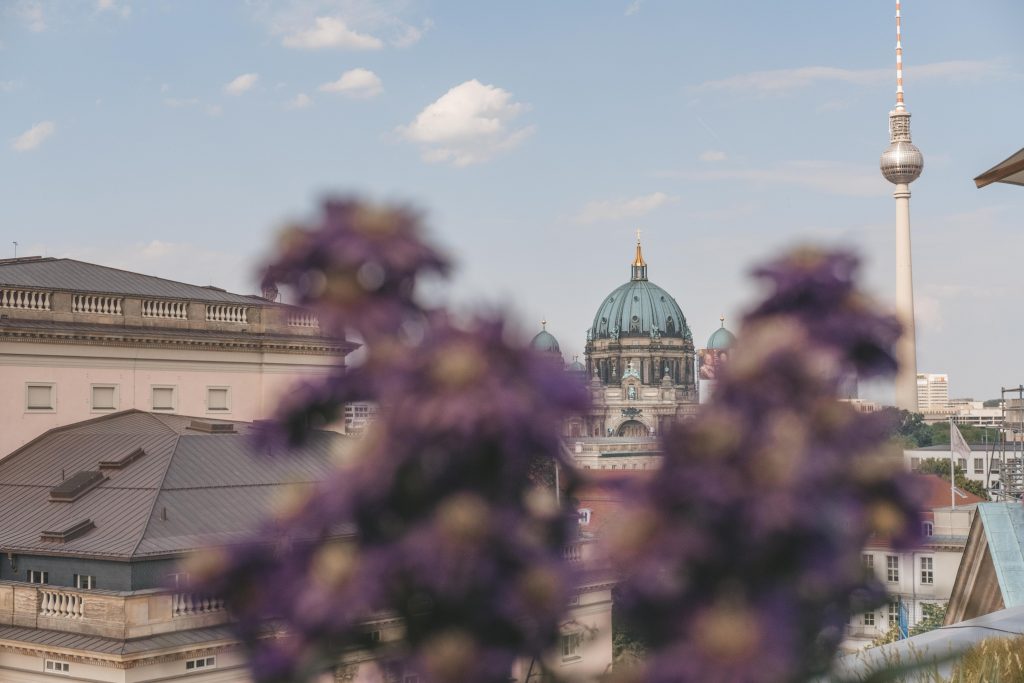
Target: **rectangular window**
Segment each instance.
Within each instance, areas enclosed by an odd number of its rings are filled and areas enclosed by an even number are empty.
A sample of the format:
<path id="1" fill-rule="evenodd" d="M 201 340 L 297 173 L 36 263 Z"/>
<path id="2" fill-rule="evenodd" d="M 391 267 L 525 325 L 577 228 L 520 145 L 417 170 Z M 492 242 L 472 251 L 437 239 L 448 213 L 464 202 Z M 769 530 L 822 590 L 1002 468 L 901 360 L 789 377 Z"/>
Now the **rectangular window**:
<path id="1" fill-rule="evenodd" d="M 889 603 L 888 608 L 888 623 L 890 627 L 895 626 L 899 620 L 899 601 L 894 601 Z"/>
<path id="2" fill-rule="evenodd" d="M 582 633 L 580 632 L 561 634 L 562 661 L 580 659 L 579 650 L 582 643 Z"/>
<path id="3" fill-rule="evenodd" d="M 55 410 L 55 385 L 51 383 L 30 383 L 26 385 L 26 410 L 34 412 L 51 412 Z"/>
<path id="4" fill-rule="evenodd" d="M 887 581 L 895 583 L 899 582 L 899 556 L 887 556 Z"/>
<path id="5" fill-rule="evenodd" d="M 933 522 L 927 521 L 922 522 L 922 536 L 927 537 L 931 537 L 934 532 L 934 527 Z"/>
<path id="6" fill-rule="evenodd" d="M 875 626 L 875 612 L 863 612 L 862 621 L 864 626 Z"/>
<path id="7" fill-rule="evenodd" d="M 48 572 L 35 570 L 27 570 L 27 579 L 28 583 L 37 584 L 48 584 Z"/>
<path id="8" fill-rule="evenodd" d="M 587 508 L 580 508 L 578 511 L 578 521 L 581 526 L 585 526 L 590 524 L 591 516 L 591 510 Z"/>
<path id="9" fill-rule="evenodd" d="M 929 557 L 921 557 L 921 583 L 930 585 L 934 583 L 934 569 L 933 558 Z"/>
<path id="10" fill-rule="evenodd" d="M 216 657 L 206 657 L 190 660 L 186 660 L 185 665 L 186 671 L 203 670 L 213 668 L 216 666 Z"/>
<path id="11" fill-rule="evenodd" d="M 64 662 L 52 660 L 45 660 L 44 668 L 46 672 L 67 674 L 70 673 L 70 665 L 68 662 Z"/>
<path id="12" fill-rule="evenodd" d="M 984 458 L 973 458 L 974 464 L 973 470 L 974 474 L 984 474 Z"/>
<path id="13" fill-rule="evenodd" d="M 152 389 L 152 410 L 175 410 L 175 387 L 171 386 L 154 386 Z"/>
<path id="14" fill-rule="evenodd" d="M 74 586 L 79 589 L 90 590 L 96 588 L 96 583 L 95 576 L 89 575 L 74 574 Z"/>
<path id="15" fill-rule="evenodd" d="M 862 557 L 863 566 L 868 569 L 873 569 L 874 565 L 874 558 L 872 554 L 863 554 Z"/>
<path id="16" fill-rule="evenodd" d="M 967 462 L 966 458 L 958 458 L 957 461 L 957 467 L 963 471 L 966 471 L 967 463 Z"/>
<path id="17" fill-rule="evenodd" d="M 911 457 L 911 470 L 916 471 L 920 469 L 920 457 Z"/>
<path id="18" fill-rule="evenodd" d="M 207 387 L 207 409 L 210 411 L 229 411 L 229 387 Z"/>
<path id="19" fill-rule="evenodd" d="M 97 411 L 111 411 L 116 409 L 116 385 L 92 385 L 92 410 Z"/>

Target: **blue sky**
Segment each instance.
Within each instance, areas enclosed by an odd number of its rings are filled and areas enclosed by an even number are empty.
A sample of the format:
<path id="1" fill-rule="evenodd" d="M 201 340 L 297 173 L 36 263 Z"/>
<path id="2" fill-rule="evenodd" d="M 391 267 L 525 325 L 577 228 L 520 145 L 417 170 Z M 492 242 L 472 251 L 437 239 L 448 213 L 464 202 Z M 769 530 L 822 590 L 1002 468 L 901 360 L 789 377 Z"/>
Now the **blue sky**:
<path id="1" fill-rule="evenodd" d="M 735 319 L 757 294 L 745 275 L 753 262 L 785 246 L 805 242 L 851 245 L 866 258 L 866 286 L 885 300 L 894 292 L 894 208 L 890 186 L 877 171 L 894 90 L 894 4 L 884 0 L 697 3 L 654 0 L 501 3 L 338 0 L 227 1 L 7 0 L 0 7 L 0 256 L 33 253 L 72 257 L 240 291 L 254 291 L 252 273 L 282 222 L 310 214 L 325 193 L 348 193 L 412 203 L 425 211 L 433 234 L 460 264 L 450 295 L 459 303 L 509 306 L 530 333 L 545 316 L 568 358 L 582 351 L 585 332 L 603 296 L 628 278 L 635 229 L 642 228 L 650 278 L 677 297 L 699 344 L 717 327 L 719 314 Z M 949 372 L 952 394 L 984 398 L 1024 379 L 1016 342 L 1024 333 L 1017 302 L 1024 189 L 1002 186 L 975 190 L 971 178 L 1020 148 L 1020 114 L 1024 107 L 1024 56 L 1018 42 L 1024 7 L 1019 1 L 906 0 L 903 6 L 906 98 L 926 166 L 911 199 L 920 371 Z"/>

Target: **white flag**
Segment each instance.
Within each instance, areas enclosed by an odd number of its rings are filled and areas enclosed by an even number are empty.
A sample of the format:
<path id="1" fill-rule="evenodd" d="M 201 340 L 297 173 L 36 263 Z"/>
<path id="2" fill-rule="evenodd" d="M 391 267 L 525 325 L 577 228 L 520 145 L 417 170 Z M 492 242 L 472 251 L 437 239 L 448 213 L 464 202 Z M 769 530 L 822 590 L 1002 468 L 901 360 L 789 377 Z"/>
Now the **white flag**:
<path id="1" fill-rule="evenodd" d="M 963 458 L 965 463 L 965 476 L 966 474 L 966 469 L 969 465 L 971 454 L 971 449 L 962 435 L 960 431 L 951 420 L 950 425 L 951 458 L 950 465 L 951 495 L 951 507 L 955 507 L 955 493 L 954 458 Z"/>

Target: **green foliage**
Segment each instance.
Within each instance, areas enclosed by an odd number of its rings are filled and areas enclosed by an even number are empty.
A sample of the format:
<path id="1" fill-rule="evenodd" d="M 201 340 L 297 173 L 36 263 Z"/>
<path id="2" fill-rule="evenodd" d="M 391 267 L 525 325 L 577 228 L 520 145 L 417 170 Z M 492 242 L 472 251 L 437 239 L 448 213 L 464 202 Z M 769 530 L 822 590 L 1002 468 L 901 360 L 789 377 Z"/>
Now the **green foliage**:
<path id="1" fill-rule="evenodd" d="M 990 399 L 983 402 L 983 407 L 987 408 L 991 408 L 1000 407 L 1002 400 L 1000 399 Z"/>
<path id="2" fill-rule="evenodd" d="M 918 448 L 932 445 L 934 436 L 929 426 L 924 423 L 922 414 L 894 408 L 888 408 L 884 410 L 897 415 L 897 424 L 895 435 L 905 448 Z"/>
<path id="3" fill-rule="evenodd" d="M 987 500 L 991 498 L 982 483 L 967 478 L 963 469 L 957 465 L 954 466 L 955 485 L 962 490 Z M 924 474 L 935 474 L 949 482 L 950 476 L 949 460 L 945 459 L 927 458 L 921 461 L 917 471 Z"/>
<path id="4" fill-rule="evenodd" d="M 970 444 L 987 443 L 991 444 L 998 440 L 999 434 L 997 429 L 984 428 L 970 425 L 957 426 L 965 440 Z M 950 443 L 950 428 L 948 422 L 940 422 L 927 426 L 931 433 L 931 443 L 927 445 L 941 445 Z"/>
<path id="5" fill-rule="evenodd" d="M 946 605 L 934 603 L 922 603 L 922 609 L 923 615 L 916 625 L 912 626 L 910 630 L 910 635 L 913 636 L 928 632 L 942 626 L 945 618 L 946 610 Z"/>
<path id="6" fill-rule="evenodd" d="M 899 641 L 901 639 L 898 624 L 893 624 L 888 630 L 887 632 L 873 639 L 871 645 L 868 647 L 874 647 Z"/>

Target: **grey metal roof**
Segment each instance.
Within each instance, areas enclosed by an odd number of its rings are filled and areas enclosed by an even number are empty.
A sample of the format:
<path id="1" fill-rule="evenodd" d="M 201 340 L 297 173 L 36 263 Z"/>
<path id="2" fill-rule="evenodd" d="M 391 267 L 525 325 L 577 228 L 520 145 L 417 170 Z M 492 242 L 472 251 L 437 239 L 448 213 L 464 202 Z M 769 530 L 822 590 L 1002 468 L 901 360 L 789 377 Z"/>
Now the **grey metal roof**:
<path id="1" fill-rule="evenodd" d="M 194 285 L 90 263 L 64 258 L 41 258 L 37 259 L 12 259 L 0 262 L 0 286 L 25 287 L 108 294 L 133 295 L 147 297 L 256 305 L 269 305 L 268 301 L 254 295 L 240 295 L 212 288 Z"/>
<path id="2" fill-rule="evenodd" d="M 0 645 L 7 641 L 19 644 L 28 643 L 39 646 L 91 652 L 103 655 L 113 655 L 130 656 L 195 645 L 210 646 L 219 642 L 230 643 L 237 643 L 237 637 L 230 626 L 225 625 L 156 635 L 142 638 L 127 640 L 16 626 L 0 626 Z"/>
<path id="3" fill-rule="evenodd" d="M 349 438 L 332 432 L 316 433 L 302 449 L 272 458 L 255 452 L 249 439 L 250 423 L 235 423 L 237 434 L 210 434 L 187 429 L 193 417 L 128 411 L 52 430 L 0 461 L 0 552 L 38 553 L 120 559 L 180 554 L 203 546 L 234 543 L 253 531 L 275 497 L 291 486 L 310 486 L 326 478 L 346 451 Z M 73 502 L 50 502 L 50 489 L 76 472 L 97 469 L 100 460 L 109 460 L 139 448 L 146 453 L 122 469 L 103 469 L 106 480 Z M 95 528 L 64 543 L 40 540 L 41 531 L 66 528 L 86 518 L 94 522 Z"/>

